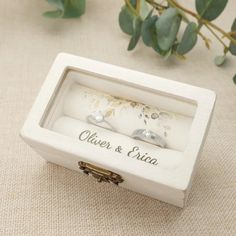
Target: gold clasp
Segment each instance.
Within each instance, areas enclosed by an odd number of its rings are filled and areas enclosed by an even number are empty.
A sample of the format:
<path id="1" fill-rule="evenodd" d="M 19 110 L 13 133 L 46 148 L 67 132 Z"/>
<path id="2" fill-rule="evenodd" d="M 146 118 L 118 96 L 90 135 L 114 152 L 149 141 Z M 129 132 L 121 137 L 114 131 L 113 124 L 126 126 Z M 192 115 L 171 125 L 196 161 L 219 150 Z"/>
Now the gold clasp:
<path id="1" fill-rule="evenodd" d="M 80 161 L 81 162 L 78 162 L 79 167 L 84 173 L 89 175 L 90 174 L 95 178 L 96 178 L 98 182 L 104 182 L 113 183 L 117 185 L 120 183 L 122 183 L 124 181 L 121 176 L 115 173 L 110 171 L 96 166 L 89 163 L 84 162 Z"/>

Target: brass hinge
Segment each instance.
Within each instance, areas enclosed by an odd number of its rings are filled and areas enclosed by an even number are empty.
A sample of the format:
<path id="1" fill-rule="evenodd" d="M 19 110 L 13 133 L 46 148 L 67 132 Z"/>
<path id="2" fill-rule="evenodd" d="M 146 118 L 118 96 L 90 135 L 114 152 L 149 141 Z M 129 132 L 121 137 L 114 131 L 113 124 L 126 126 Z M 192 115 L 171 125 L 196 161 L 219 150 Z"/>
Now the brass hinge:
<path id="1" fill-rule="evenodd" d="M 83 170 L 84 173 L 89 175 L 90 174 L 95 178 L 96 178 L 98 182 L 104 182 L 113 183 L 117 185 L 120 183 L 122 183 L 124 181 L 120 175 L 113 172 L 91 164 L 81 161 L 77 163 L 79 164 L 78 165 L 81 170 Z"/>

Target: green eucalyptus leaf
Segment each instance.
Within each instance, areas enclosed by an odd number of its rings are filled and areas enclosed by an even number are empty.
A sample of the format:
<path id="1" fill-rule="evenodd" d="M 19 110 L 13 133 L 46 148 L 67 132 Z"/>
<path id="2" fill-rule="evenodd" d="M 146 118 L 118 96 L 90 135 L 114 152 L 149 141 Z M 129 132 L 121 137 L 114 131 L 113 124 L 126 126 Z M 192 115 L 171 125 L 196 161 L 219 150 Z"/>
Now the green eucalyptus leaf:
<path id="1" fill-rule="evenodd" d="M 170 48 L 169 51 L 166 52 L 164 56 L 163 54 L 163 59 L 166 60 L 172 55 L 172 48 Z"/>
<path id="2" fill-rule="evenodd" d="M 162 50 L 159 46 L 158 43 L 158 39 L 156 34 L 157 33 L 153 34 L 152 40 L 152 44 L 151 46 L 155 52 L 156 52 L 161 56 L 165 58 L 166 55 L 170 53 L 168 52 L 173 49 L 170 49 L 166 51 Z"/>
<path id="3" fill-rule="evenodd" d="M 230 51 L 232 55 L 236 55 L 236 43 L 235 45 L 232 41 L 230 42 L 229 51 Z M 235 18 L 231 28 L 231 31 L 236 31 L 236 18 Z M 236 40 L 236 35 L 231 36 Z"/>
<path id="4" fill-rule="evenodd" d="M 147 0 L 129 0 L 131 5 L 132 5 L 135 10 L 137 6 L 137 2 L 140 1 L 140 10 L 139 14 L 142 19 L 145 19 L 149 13 L 149 7 L 146 1 Z"/>
<path id="5" fill-rule="evenodd" d="M 235 85 L 236 83 L 236 73 L 233 78 L 233 81 Z"/>
<path id="6" fill-rule="evenodd" d="M 145 19 L 146 19 L 151 17 L 153 12 L 153 8 L 148 14 Z"/>
<path id="7" fill-rule="evenodd" d="M 148 16 L 150 9 L 149 11 L 149 7 L 145 0 L 139 0 L 141 1 L 140 6 L 140 13 L 139 13 L 141 18 L 144 19 Z"/>
<path id="8" fill-rule="evenodd" d="M 131 4 L 134 8 L 136 8 L 137 0 L 129 0 Z"/>
<path id="9" fill-rule="evenodd" d="M 158 18 L 156 15 L 154 16 L 148 16 L 144 21 L 142 25 L 141 33 L 143 41 L 146 46 L 151 46 L 153 42 L 153 34 L 155 34 L 155 24 Z"/>
<path id="10" fill-rule="evenodd" d="M 216 56 L 214 60 L 214 62 L 216 66 L 220 66 L 224 64 L 226 59 L 226 56 L 224 55 L 219 55 L 221 56 Z"/>
<path id="11" fill-rule="evenodd" d="M 46 13 L 42 14 L 47 17 L 54 18 L 62 17 L 63 18 L 71 18 L 80 17 L 85 11 L 85 0 L 47 0 L 50 4 L 57 7 L 58 9 L 55 11 L 44 12 Z"/>
<path id="12" fill-rule="evenodd" d="M 140 37 L 141 33 L 142 22 L 140 18 L 136 18 L 133 23 L 133 30 L 134 28 L 133 34 L 129 43 L 128 48 L 129 51 L 134 49 L 138 42 Z"/>
<path id="13" fill-rule="evenodd" d="M 83 13 L 84 15 L 86 2 L 85 0 L 64 0 L 64 13 L 63 18 L 69 18 L 80 17 Z"/>
<path id="14" fill-rule="evenodd" d="M 196 0 L 195 5 L 196 5 L 196 9 L 199 15 L 203 18 L 207 20 L 211 21 L 217 18 L 223 11 L 228 1 L 229 0 Z"/>
<path id="15" fill-rule="evenodd" d="M 158 39 L 158 44 L 160 48 L 164 51 L 169 51 L 169 50 L 172 46 L 174 43 L 180 26 L 181 20 L 181 18 L 176 9 L 172 8 L 168 8 L 168 9 L 164 11 L 157 21 L 155 25 L 156 25 L 156 31 Z"/>
<path id="16" fill-rule="evenodd" d="M 63 13 L 64 12 L 60 10 L 57 10 L 53 11 L 48 11 L 43 13 L 43 16 L 50 18 L 58 18 L 62 17 Z"/>
<path id="17" fill-rule="evenodd" d="M 62 0 L 47 0 L 48 3 L 56 7 L 62 11 L 64 11 L 64 1 Z"/>
<path id="18" fill-rule="evenodd" d="M 127 34 L 132 35 L 133 35 L 133 24 L 135 17 L 136 16 L 133 16 L 129 9 L 125 6 L 123 6 L 119 15 L 119 24 L 122 31 Z"/>
<path id="19" fill-rule="evenodd" d="M 190 51 L 195 45 L 197 41 L 197 24 L 193 22 L 190 22 L 187 26 L 184 33 L 179 45 L 178 45 L 177 49 L 177 53 L 181 55 L 183 55 Z"/>
<path id="20" fill-rule="evenodd" d="M 156 52 L 165 59 L 169 58 L 170 54 L 171 56 L 172 50 L 171 48 L 167 51 L 162 50 L 158 45 L 159 44 L 156 44 L 151 47 L 154 49 L 155 53 Z"/>
<path id="21" fill-rule="evenodd" d="M 160 48 L 157 43 L 157 42 L 152 45 L 153 50 L 159 54 L 159 55 L 164 56 L 165 54 L 165 52 L 161 49 Z"/>

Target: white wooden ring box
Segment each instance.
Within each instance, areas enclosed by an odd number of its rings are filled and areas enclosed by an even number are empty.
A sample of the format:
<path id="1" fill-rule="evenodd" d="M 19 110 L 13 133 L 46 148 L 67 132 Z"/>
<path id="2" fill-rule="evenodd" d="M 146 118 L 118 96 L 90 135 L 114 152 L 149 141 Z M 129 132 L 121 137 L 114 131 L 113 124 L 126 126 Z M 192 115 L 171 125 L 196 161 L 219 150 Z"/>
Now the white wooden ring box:
<path id="1" fill-rule="evenodd" d="M 212 114 L 216 97 L 214 92 L 204 89 L 164 79 L 159 77 L 122 68 L 104 63 L 67 54 L 61 53 L 57 57 L 48 75 L 21 131 L 22 138 L 42 156 L 49 161 L 74 170 L 87 173 L 101 181 L 111 182 L 123 187 L 155 198 L 168 203 L 181 207 L 185 205 L 202 148 L 208 129 Z M 130 137 L 132 132 L 136 128 L 147 128 L 159 134 L 167 142 L 167 148 L 162 148 Z M 116 127 L 116 132 L 87 122 L 86 118 L 91 112 L 97 110 L 104 111 L 106 119 Z"/>

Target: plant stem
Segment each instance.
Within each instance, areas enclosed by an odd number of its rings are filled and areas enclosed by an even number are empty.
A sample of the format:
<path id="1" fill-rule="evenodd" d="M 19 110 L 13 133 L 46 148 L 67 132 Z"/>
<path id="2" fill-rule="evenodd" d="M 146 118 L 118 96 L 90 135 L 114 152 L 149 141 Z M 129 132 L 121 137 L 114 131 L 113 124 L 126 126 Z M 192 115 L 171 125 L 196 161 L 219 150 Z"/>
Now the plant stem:
<path id="1" fill-rule="evenodd" d="M 174 0 L 165 0 L 172 6 L 178 8 L 192 16 L 198 19 L 199 21 L 200 17 L 198 15 L 191 11 L 185 8 L 178 3 Z"/>
<path id="2" fill-rule="evenodd" d="M 163 10 L 168 8 L 168 7 L 156 2 L 153 0 L 146 0 L 148 3 L 158 10 Z"/>
<path id="3" fill-rule="evenodd" d="M 155 9 L 156 9 L 159 14 L 160 16 L 164 10 L 168 8 L 168 7 L 163 5 L 159 3 L 157 3 L 153 0 L 146 0 L 146 2 L 147 2 Z"/>
<path id="4" fill-rule="evenodd" d="M 209 50 L 210 48 L 210 43 L 209 45 L 210 40 L 206 37 L 199 31 L 198 32 L 199 36 L 202 38 L 205 43 L 206 46 Z"/>
<path id="5" fill-rule="evenodd" d="M 228 34 L 232 36 L 236 36 L 236 31 L 232 31 L 228 33 Z"/>
<path id="6" fill-rule="evenodd" d="M 139 14 L 140 13 L 141 1 L 142 0 L 137 0 L 136 5 L 136 12 Z"/>
<path id="7" fill-rule="evenodd" d="M 236 38 L 235 40 L 232 36 L 231 38 L 231 35 L 227 33 L 219 27 L 211 22 L 203 19 L 201 19 L 201 22 L 205 24 L 205 25 L 209 25 L 216 30 L 220 32 L 223 36 L 227 38 L 235 44 L 236 44 Z"/>
<path id="8" fill-rule="evenodd" d="M 224 47 L 224 50 L 227 50 L 228 48 L 228 47 L 221 39 L 207 24 L 205 24 L 205 27 L 215 36 Z"/>

